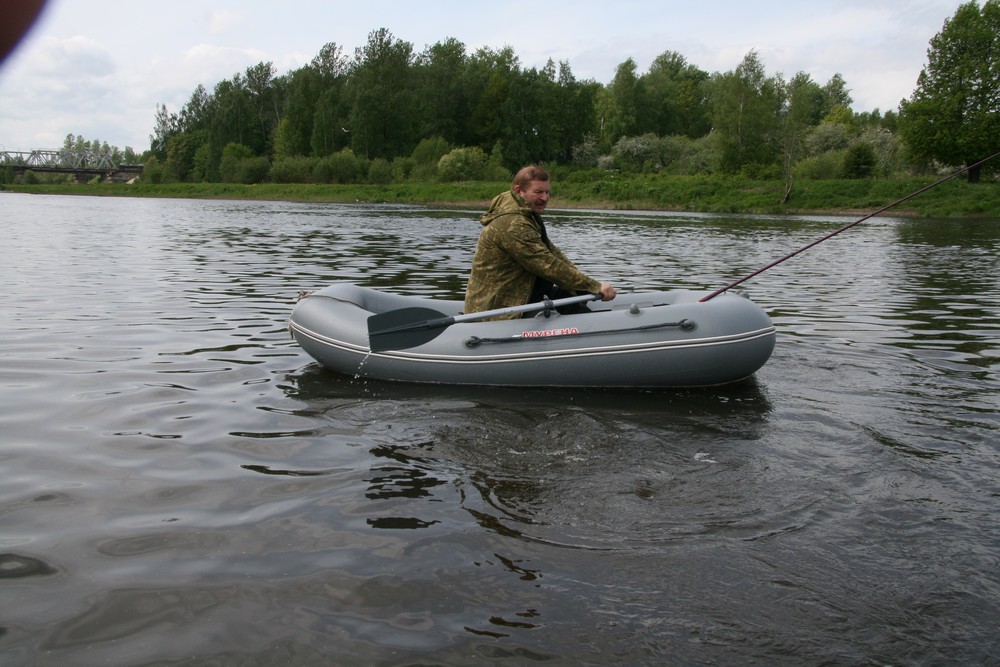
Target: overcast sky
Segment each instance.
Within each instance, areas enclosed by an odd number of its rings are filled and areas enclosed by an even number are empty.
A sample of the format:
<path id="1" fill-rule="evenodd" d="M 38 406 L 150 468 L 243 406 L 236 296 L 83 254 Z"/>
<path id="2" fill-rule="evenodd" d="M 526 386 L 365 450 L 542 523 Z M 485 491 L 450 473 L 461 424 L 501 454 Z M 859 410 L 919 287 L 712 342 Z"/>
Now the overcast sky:
<path id="1" fill-rule="evenodd" d="M 349 55 L 367 43 L 369 33 L 383 27 L 418 51 L 452 36 L 465 44 L 469 54 L 481 47 L 499 49 L 509 44 L 525 68 L 543 66 L 547 60 L 567 61 L 576 78 L 609 83 L 618 65 L 631 56 L 642 74 L 660 52 L 678 51 L 692 64 L 711 73 L 733 70 L 750 50 L 757 50 L 768 74 L 780 73 L 787 79 L 801 70 L 823 85 L 838 71 L 850 89 L 856 111 L 895 110 L 902 98 L 909 97 L 925 63 L 928 43 L 962 2 L 958 0 L 799 0 L 694 2 L 690 0 L 549 1 L 545 2 L 456 0 L 415 1 L 266 0 L 98 0 L 49 0 L 39 19 L 12 55 L 0 67 L 0 150 L 59 149 L 67 133 L 141 151 L 148 149 L 157 103 L 165 104 L 172 113 L 180 110 L 199 83 L 211 91 L 216 83 L 265 60 L 273 63 L 279 75 L 308 63 L 326 43 L 335 42 Z"/>

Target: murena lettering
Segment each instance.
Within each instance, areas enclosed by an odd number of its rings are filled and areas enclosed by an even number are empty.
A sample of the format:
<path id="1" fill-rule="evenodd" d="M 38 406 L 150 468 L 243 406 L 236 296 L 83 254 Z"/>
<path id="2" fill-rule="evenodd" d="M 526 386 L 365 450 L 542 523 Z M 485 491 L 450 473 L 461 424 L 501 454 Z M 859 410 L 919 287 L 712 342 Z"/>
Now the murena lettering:
<path id="1" fill-rule="evenodd" d="M 521 333 L 521 338 L 541 338 L 546 337 L 579 334 L 578 328 L 574 327 L 570 328 L 555 329 L 536 331 L 525 331 Z"/>

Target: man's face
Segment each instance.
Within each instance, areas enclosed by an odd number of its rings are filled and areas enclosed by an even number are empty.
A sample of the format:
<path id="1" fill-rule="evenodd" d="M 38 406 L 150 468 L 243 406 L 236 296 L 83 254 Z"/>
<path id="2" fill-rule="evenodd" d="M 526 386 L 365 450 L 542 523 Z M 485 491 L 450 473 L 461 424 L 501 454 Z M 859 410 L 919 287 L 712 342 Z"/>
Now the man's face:
<path id="1" fill-rule="evenodd" d="M 515 186 L 515 192 L 525 199 L 532 207 L 535 213 L 541 214 L 545 210 L 550 194 L 550 187 L 548 181 L 533 180 L 528 182 L 526 187 Z"/>

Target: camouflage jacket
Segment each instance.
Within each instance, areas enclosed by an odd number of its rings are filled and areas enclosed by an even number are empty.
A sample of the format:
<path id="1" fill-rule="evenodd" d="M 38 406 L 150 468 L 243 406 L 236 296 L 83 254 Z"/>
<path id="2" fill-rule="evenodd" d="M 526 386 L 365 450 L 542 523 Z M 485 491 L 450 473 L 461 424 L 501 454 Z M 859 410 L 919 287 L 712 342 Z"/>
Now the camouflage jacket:
<path id="1" fill-rule="evenodd" d="M 543 225 L 528 203 L 511 190 L 494 198 L 488 211 L 480 218 L 483 228 L 479 237 L 465 296 L 464 313 L 473 313 L 525 304 L 530 298 L 536 276 L 549 281 L 567 290 L 577 292 L 599 292 L 601 283 L 585 275 L 553 244 L 543 237 Z M 514 319 L 520 315 L 514 314 L 491 319 Z"/>

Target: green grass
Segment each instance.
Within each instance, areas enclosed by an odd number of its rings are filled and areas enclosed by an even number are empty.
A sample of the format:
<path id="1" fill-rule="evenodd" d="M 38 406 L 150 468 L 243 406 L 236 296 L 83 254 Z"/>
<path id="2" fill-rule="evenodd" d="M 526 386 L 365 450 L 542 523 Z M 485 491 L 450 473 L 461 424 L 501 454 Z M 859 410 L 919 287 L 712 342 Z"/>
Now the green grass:
<path id="1" fill-rule="evenodd" d="M 608 208 L 622 208 L 744 213 L 847 213 L 870 212 L 892 203 L 934 182 L 934 178 L 798 181 L 793 184 L 790 201 L 781 204 L 785 184 L 780 181 L 762 181 L 733 177 L 708 176 L 676 177 L 643 176 L 604 180 L 588 183 L 568 183 L 565 188 L 554 186 L 556 204 L 586 205 L 601 201 Z M 893 208 L 893 212 L 932 217 L 1000 216 L 1000 184 L 993 182 L 972 185 L 956 179 L 934 187 Z"/>
<path id="2" fill-rule="evenodd" d="M 873 212 L 934 182 L 936 178 L 795 181 L 789 203 L 781 204 L 785 184 L 781 181 L 715 176 L 620 175 L 611 173 L 553 181 L 551 208 L 587 208 L 629 210 L 663 210 L 731 213 L 762 213 L 771 214 L 826 213 L 859 214 Z M 262 184 L 252 185 L 211 183 L 135 184 L 98 184 L 0 185 L 0 190 L 44 194 L 264 200 L 352 203 L 356 202 L 485 207 L 492 197 L 509 186 L 504 182 L 426 183 L 409 182 L 384 185 Z M 994 181 L 971 185 L 960 179 L 953 179 L 918 195 L 893 209 L 891 213 L 936 217 L 1000 217 L 1000 184 Z"/>

